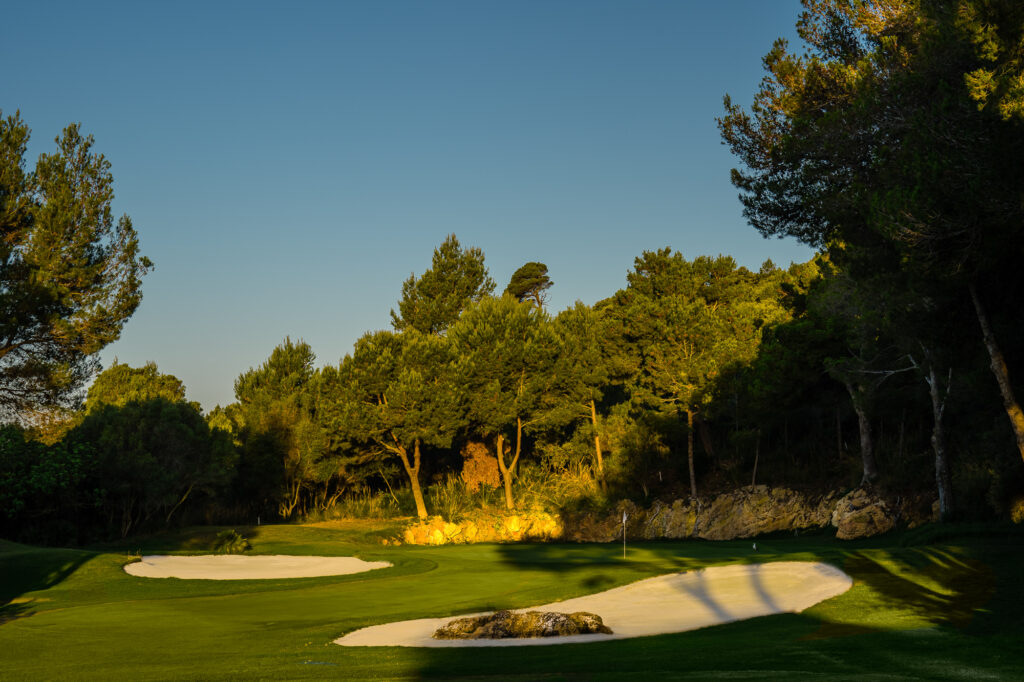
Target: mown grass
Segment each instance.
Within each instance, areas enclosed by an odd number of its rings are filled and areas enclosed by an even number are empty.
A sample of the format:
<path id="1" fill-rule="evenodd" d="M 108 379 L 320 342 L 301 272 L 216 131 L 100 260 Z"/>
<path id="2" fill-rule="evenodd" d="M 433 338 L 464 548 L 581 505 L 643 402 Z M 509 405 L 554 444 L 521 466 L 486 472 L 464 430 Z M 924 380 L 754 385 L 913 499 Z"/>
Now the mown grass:
<path id="1" fill-rule="evenodd" d="M 941 544 L 902 545 L 900 536 L 846 544 L 825 536 L 760 539 L 756 553 L 749 542 L 666 542 L 631 545 L 625 562 L 619 545 L 489 545 L 442 547 L 384 547 L 375 541 L 382 530 L 366 521 L 236 529 L 253 543 L 253 553 L 348 555 L 392 562 L 395 567 L 353 576 L 262 581 L 198 581 L 132 578 L 120 569 L 139 552 L 202 553 L 223 528 L 205 528 L 85 550 L 39 548 L 0 542 L 0 679 L 596 679 L 1024 679 L 1021 565 L 1024 554 L 1018 535 L 945 536 Z M 717 564 L 777 560 L 820 560 L 839 566 L 855 578 L 852 590 L 800 614 L 778 615 L 686 633 L 593 644 L 503 649 L 343 648 L 330 643 L 341 634 L 366 625 L 404 619 L 528 605 L 595 592 L 649 576 Z"/>

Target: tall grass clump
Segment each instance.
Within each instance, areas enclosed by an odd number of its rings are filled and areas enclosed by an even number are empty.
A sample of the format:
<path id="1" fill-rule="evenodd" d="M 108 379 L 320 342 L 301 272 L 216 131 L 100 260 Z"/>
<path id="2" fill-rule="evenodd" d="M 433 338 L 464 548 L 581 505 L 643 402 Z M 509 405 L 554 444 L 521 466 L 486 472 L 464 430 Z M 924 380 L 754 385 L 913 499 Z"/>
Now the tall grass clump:
<path id="1" fill-rule="evenodd" d="M 251 545 L 247 539 L 235 530 L 231 529 L 222 531 L 217 534 L 213 544 L 213 552 L 224 554 L 240 554 L 251 549 Z"/>
<path id="2" fill-rule="evenodd" d="M 388 518 L 411 515 L 416 506 L 411 491 L 408 487 L 391 488 L 381 491 L 362 486 L 338 500 L 330 511 L 330 517 L 335 518 Z"/>
<path id="3" fill-rule="evenodd" d="M 470 511 L 476 506 L 476 495 L 471 494 L 463 480 L 456 475 L 448 474 L 443 480 L 433 485 L 428 489 L 429 507 L 434 514 L 439 515 L 449 522 L 455 522 L 463 520 Z"/>

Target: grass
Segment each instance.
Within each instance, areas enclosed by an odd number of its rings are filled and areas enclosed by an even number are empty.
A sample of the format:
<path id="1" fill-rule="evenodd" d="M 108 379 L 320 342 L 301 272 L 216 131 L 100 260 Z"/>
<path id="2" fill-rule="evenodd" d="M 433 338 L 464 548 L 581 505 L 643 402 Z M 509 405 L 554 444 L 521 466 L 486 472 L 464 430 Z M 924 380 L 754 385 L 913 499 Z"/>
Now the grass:
<path id="1" fill-rule="evenodd" d="M 748 542 L 665 542 L 630 545 L 628 560 L 621 559 L 621 545 L 488 545 L 436 547 L 381 547 L 376 538 L 388 531 L 369 521 L 333 522 L 303 526 L 264 526 L 237 529 L 253 544 L 250 554 L 350 555 L 392 562 L 395 567 L 352 576 L 260 581 L 199 581 L 133 578 L 120 569 L 139 553 L 197 553 L 207 551 L 222 528 L 202 528 L 86 550 L 36 548 L 0 541 L 0 679 L 553 679 L 860 679 L 1024 679 L 1024 656 L 1018 653 L 1024 629 L 1019 613 L 1024 604 L 1024 589 L 1019 578 L 1024 552 L 1018 537 L 983 534 L 944 536 L 943 543 L 902 545 L 900 536 L 847 543 L 823 536 L 760 539 L 756 554 Z M 685 633 L 593 644 L 484 650 L 470 649 L 341 648 L 330 643 L 335 637 L 365 625 L 404 619 L 531 605 L 598 591 L 654 575 L 718 564 L 774 560 L 822 560 L 844 568 L 856 580 L 852 590 L 800 614 L 777 615 Z"/>

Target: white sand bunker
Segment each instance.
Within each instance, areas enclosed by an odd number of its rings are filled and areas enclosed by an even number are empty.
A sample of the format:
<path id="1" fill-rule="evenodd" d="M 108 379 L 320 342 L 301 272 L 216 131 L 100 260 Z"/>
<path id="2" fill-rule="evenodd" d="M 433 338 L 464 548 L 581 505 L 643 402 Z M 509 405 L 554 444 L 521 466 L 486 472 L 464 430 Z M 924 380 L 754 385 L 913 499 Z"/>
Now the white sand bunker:
<path id="1" fill-rule="evenodd" d="M 555 611 L 565 613 L 585 611 L 597 614 L 614 633 L 523 639 L 477 640 L 436 640 L 431 637 L 436 629 L 457 616 L 413 620 L 373 626 L 357 630 L 336 640 L 337 645 L 352 646 L 472 647 L 542 645 L 591 642 L 679 632 L 750 618 L 786 612 L 798 612 L 848 590 L 853 580 L 839 569 L 823 563 L 803 562 L 774 562 L 762 564 L 724 566 L 655 577 L 599 593 L 519 610 Z"/>
<path id="2" fill-rule="evenodd" d="M 141 561 L 128 564 L 123 568 L 129 574 L 140 577 L 221 580 L 298 578 L 351 574 L 392 566 L 387 562 L 369 562 L 353 557 L 298 556 L 286 555 L 213 555 L 191 556 L 151 555 L 142 557 Z"/>

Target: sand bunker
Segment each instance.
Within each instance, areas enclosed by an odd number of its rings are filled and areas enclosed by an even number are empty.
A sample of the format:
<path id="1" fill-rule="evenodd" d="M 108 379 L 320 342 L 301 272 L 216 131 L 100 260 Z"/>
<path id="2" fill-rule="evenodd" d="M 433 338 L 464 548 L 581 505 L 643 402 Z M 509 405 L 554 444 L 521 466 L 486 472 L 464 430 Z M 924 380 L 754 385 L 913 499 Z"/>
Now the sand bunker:
<path id="1" fill-rule="evenodd" d="M 599 641 L 678 632 L 750 618 L 786 612 L 798 612 L 848 590 L 852 585 L 851 577 L 827 564 L 807 562 L 774 562 L 763 564 L 723 566 L 655 577 L 603 592 L 559 602 L 519 609 L 564 612 L 585 611 L 598 614 L 614 633 L 545 638 L 500 640 L 434 640 L 431 635 L 436 629 L 456 616 L 413 620 L 373 626 L 357 630 L 336 640 L 336 644 L 347 646 L 409 646 L 428 647 L 544 645 Z"/>
<path id="2" fill-rule="evenodd" d="M 369 562 L 353 557 L 330 557 L 278 555 L 214 555 L 192 556 L 151 555 L 142 557 L 141 561 L 128 564 L 123 569 L 133 576 L 153 578 L 169 578 L 222 580 L 300 578 L 351 574 L 392 566 L 387 562 Z"/>

